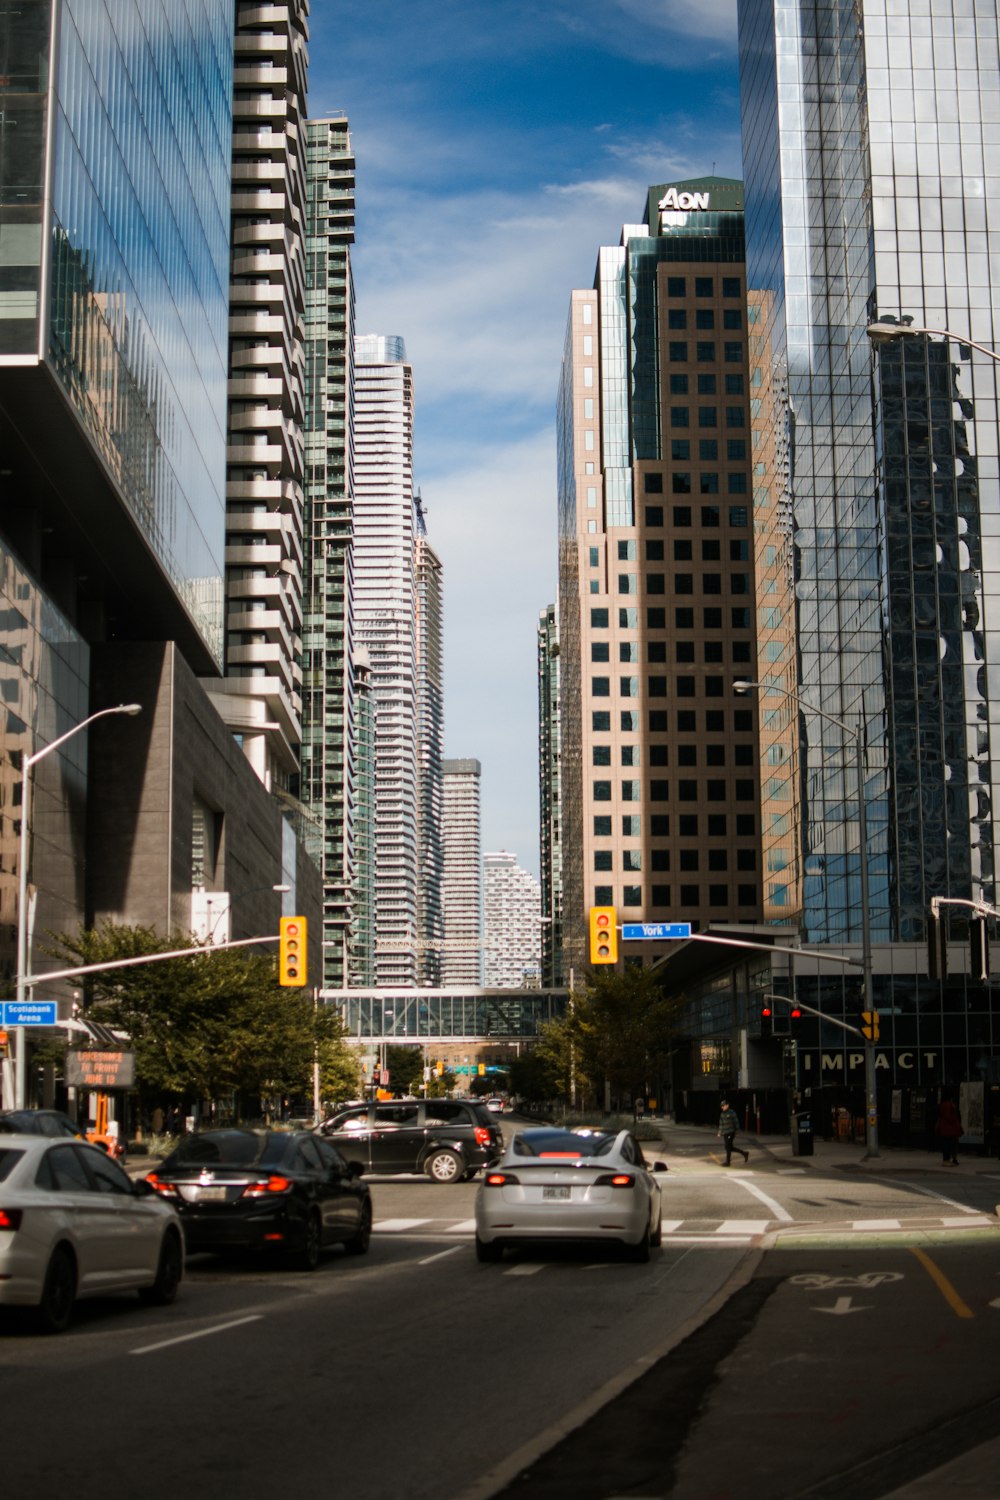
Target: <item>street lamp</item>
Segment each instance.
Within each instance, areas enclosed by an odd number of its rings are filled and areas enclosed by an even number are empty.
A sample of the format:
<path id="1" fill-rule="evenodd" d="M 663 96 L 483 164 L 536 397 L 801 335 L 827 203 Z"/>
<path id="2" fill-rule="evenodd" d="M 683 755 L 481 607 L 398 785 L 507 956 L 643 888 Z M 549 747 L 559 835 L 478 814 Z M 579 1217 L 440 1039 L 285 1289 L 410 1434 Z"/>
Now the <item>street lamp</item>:
<path id="1" fill-rule="evenodd" d="M 802 711 L 812 713 L 832 723 L 854 740 L 856 765 L 858 826 L 860 865 L 862 936 L 863 1009 L 870 1012 L 874 1009 L 873 995 L 871 927 L 869 892 L 869 857 L 867 839 L 866 805 L 864 793 L 864 732 L 862 719 L 855 728 L 823 709 L 818 708 L 802 699 L 798 693 L 777 684 L 740 680 L 733 683 L 734 692 L 741 695 L 757 689 L 767 692 L 777 692 L 795 702 Z M 864 1045 L 866 1108 L 866 1156 L 878 1158 L 877 1104 L 874 1043 L 866 1040 Z"/>
<path id="2" fill-rule="evenodd" d="M 222 920 L 230 915 L 235 902 L 253 894 L 268 890 L 281 894 L 289 893 L 291 886 L 285 883 L 268 885 L 260 885 L 240 891 L 226 902 L 212 921 L 212 913 L 213 901 L 211 892 L 204 897 L 207 910 L 207 930 L 205 939 L 207 943 L 214 944 L 216 929 Z M 228 932 L 226 938 L 227 942 L 230 936 Z"/>
<path id="3" fill-rule="evenodd" d="M 913 325 L 909 322 L 894 322 L 879 320 L 867 326 L 866 332 L 874 347 L 883 346 L 890 343 L 904 341 L 908 336 L 927 335 L 949 339 L 986 355 L 995 361 L 1000 362 L 1000 353 L 966 336 L 950 330 Z"/>
<path id="4" fill-rule="evenodd" d="M 141 703 L 119 705 L 101 710 L 89 716 L 52 742 L 29 756 L 22 756 L 21 795 L 21 822 L 19 848 L 19 886 L 17 920 L 17 961 L 16 998 L 19 1003 L 26 1000 L 29 969 L 27 915 L 28 869 L 28 835 L 30 816 L 31 771 L 35 764 L 98 719 L 115 714 L 136 715 L 142 711 Z M 12 1027 L 15 1057 L 15 1108 L 24 1108 L 26 1091 L 26 1051 L 23 1026 Z"/>

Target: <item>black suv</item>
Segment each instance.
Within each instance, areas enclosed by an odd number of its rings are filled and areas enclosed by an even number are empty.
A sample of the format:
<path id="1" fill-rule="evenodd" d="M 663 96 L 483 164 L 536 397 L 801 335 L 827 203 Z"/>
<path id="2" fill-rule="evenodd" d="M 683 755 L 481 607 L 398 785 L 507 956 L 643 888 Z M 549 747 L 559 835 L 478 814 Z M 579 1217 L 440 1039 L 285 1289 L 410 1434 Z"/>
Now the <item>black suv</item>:
<path id="1" fill-rule="evenodd" d="M 503 1137 L 493 1114 L 483 1105 L 473 1101 L 432 1099 L 381 1101 L 345 1106 L 319 1127 L 320 1133 L 330 1138 L 348 1162 L 358 1162 L 365 1172 L 379 1173 L 425 1172 L 434 1182 L 445 1183 L 463 1181 L 503 1152 Z"/>

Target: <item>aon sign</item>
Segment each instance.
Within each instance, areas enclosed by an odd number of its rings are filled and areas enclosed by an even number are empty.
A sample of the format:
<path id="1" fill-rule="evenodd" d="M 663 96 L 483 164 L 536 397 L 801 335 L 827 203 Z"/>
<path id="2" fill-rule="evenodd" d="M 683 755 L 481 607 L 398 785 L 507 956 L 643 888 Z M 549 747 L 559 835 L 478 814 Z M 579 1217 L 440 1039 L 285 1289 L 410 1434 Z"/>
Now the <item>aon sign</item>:
<path id="1" fill-rule="evenodd" d="M 678 192 L 677 188 L 670 187 L 658 204 L 660 211 L 669 211 L 708 210 L 710 194 L 706 192 Z"/>

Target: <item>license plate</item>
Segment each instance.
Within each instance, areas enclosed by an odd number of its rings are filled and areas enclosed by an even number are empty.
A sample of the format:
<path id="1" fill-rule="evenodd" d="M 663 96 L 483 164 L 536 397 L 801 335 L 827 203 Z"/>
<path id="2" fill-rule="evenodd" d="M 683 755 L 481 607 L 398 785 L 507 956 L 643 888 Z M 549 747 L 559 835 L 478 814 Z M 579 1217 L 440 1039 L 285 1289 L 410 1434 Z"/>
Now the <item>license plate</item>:
<path id="1" fill-rule="evenodd" d="M 542 1192 L 543 1199 L 551 1200 L 554 1199 L 569 1199 L 571 1195 L 571 1190 L 569 1186 L 544 1186 Z"/>
<path id="2" fill-rule="evenodd" d="M 213 1185 L 211 1186 L 198 1186 L 182 1189 L 182 1195 L 186 1201 L 193 1202 L 224 1201 L 227 1193 L 225 1186 Z"/>

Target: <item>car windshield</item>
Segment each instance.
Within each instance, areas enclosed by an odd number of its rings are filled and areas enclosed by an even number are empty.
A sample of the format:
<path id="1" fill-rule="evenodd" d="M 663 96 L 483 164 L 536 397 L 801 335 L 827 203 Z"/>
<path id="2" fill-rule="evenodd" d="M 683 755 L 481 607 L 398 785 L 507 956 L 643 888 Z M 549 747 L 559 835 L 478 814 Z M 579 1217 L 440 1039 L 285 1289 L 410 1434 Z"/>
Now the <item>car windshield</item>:
<path id="1" fill-rule="evenodd" d="M 513 1140 L 512 1147 L 514 1155 L 543 1159 L 560 1158 L 572 1159 L 598 1157 L 609 1154 L 615 1145 L 615 1136 L 604 1132 L 593 1132 L 552 1129 L 525 1130 Z"/>
<path id="2" fill-rule="evenodd" d="M 23 1155 L 23 1150 L 8 1149 L 0 1149 L 0 1181 L 2 1181 L 7 1177 L 14 1166 Z"/>
<path id="3" fill-rule="evenodd" d="M 164 1168 L 215 1164 L 237 1167 L 271 1166 L 283 1160 L 291 1138 L 290 1134 L 278 1135 L 233 1130 L 187 1135 L 164 1162 Z"/>
<path id="4" fill-rule="evenodd" d="M 37 1116 L 25 1111 L 9 1111 L 0 1117 L 0 1129 L 7 1133 L 24 1133 L 35 1134 L 40 1133 L 39 1120 Z"/>

